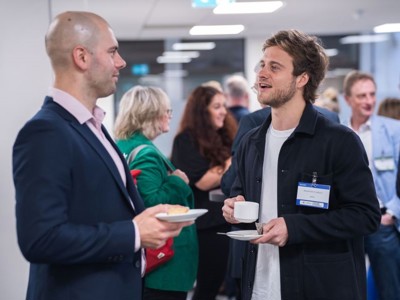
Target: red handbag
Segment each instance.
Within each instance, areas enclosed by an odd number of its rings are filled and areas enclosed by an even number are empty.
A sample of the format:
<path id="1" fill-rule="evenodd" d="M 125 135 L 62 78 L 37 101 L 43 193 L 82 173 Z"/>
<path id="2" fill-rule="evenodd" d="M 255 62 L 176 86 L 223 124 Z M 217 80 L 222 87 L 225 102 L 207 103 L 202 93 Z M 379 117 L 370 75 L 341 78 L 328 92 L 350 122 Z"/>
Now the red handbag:
<path id="1" fill-rule="evenodd" d="M 169 238 L 163 246 L 157 249 L 153 249 L 147 248 L 146 251 L 146 268 L 145 273 L 147 274 L 168 261 L 171 260 L 174 254 L 173 242 L 173 238 Z M 131 174 L 134 181 L 135 185 L 137 184 L 137 178 L 142 171 L 136 169 L 130 171 Z"/>
<path id="2" fill-rule="evenodd" d="M 135 169 L 133 170 L 130 171 L 130 172 L 133 179 L 135 185 L 137 185 L 137 177 L 141 174 L 141 170 Z"/>
<path id="3" fill-rule="evenodd" d="M 173 238 L 169 238 L 168 240 L 167 238 L 166 244 L 162 246 L 163 247 L 157 249 L 153 249 L 147 248 L 146 251 L 146 269 L 145 273 L 147 274 L 155 269 L 161 265 L 165 264 L 167 262 L 172 259 L 174 254 L 173 243 Z"/>

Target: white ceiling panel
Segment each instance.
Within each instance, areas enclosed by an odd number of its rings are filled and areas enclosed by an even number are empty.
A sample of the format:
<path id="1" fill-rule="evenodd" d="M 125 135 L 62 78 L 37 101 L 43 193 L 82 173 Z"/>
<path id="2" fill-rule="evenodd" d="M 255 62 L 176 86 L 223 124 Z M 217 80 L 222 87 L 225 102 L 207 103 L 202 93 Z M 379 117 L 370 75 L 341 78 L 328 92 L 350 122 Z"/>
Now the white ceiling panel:
<path id="1" fill-rule="evenodd" d="M 323 35 L 372 32 L 374 26 L 389 22 L 400 22 L 400 0 L 286 0 L 284 6 L 276 12 L 271 14 L 227 15 L 214 15 L 211 8 L 193 8 L 190 0 L 57 0 L 53 0 L 51 10 L 53 15 L 66 10 L 85 10 L 97 13 L 104 17 L 112 26 L 118 38 L 126 40 L 144 39 L 184 38 L 193 38 L 198 39 L 203 37 L 191 37 L 188 32 L 193 25 L 212 25 L 241 24 L 245 25 L 245 30 L 235 37 L 265 37 L 278 30 L 292 28 L 300 29 L 309 33 Z M 236 2 L 247 2 L 242 0 Z"/>

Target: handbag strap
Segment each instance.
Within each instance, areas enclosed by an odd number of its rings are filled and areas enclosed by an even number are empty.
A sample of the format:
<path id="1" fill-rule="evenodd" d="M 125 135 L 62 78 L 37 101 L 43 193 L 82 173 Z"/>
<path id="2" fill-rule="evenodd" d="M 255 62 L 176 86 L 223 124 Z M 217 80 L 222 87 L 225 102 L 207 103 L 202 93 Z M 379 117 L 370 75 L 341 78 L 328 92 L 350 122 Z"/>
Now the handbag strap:
<path id="1" fill-rule="evenodd" d="M 147 147 L 151 145 L 142 144 L 134 148 L 130 153 L 126 159 L 129 166 L 132 161 L 133 163 L 133 161 L 137 155 L 142 149 Z M 172 173 L 175 169 L 173 168 L 168 160 L 162 154 L 157 148 L 155 148 L 156 150 L 163 160 L 169 172 L 170 170 Z"/>
<path id="2" fill-rule="evenodd" d="M 148 146 L 148 145 L 143 144 L 141 145 L 140 145 L 134 148 L 130 153 L 126 159 L 126 160 L 129 166 L 131 164 L 139 152 L 144 148 Z"/>

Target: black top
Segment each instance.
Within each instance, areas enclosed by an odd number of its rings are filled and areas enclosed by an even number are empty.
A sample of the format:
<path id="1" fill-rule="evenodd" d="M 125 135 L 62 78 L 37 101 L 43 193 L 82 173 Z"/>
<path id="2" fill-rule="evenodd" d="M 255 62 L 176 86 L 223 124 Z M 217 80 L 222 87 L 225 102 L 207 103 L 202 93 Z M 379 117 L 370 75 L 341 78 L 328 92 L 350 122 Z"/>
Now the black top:
<path id="1" fill-rule="evenodd" d="M 208 209 L 208 213 L 200 217 L 196 221 L 197 229 L 204 229 L 227 223 L 222 216 L 222 210 L 223 202 L 220 203 L 216 202 L 211 202 L 209 198 L 209 191 L 202 191 L 195 186 L 195 183 L 200 180 L 203 175 L 207 172 L 210 167 L 210 161 L 199 153 L 199 146 L 189 131 L 184 131 L 177 135 L 174 140 L 171 160 L 174 165 L 177 168 L 185 172 L 189 179 L 189 184 L 193 191 L 195 202 L 195 208 L 203 208 Z"/>

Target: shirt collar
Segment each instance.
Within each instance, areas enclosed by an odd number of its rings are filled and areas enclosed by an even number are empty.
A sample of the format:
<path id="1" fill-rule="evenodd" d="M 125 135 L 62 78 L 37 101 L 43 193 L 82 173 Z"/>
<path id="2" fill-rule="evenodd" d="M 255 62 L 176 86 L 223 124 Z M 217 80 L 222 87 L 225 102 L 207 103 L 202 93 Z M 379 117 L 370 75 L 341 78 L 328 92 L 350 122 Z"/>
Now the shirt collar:
<path id="1" fill-rule="evenodd" d="M 65 109 L 77 119 L 80 124 L 83 124 L 89 121 L 93 123 L 97 128 L 101 128 L 101 124 L 105 117 L 105 111 L 96 105 L 93 111 L 93 114 L 78 100 L 74 97 L 66 92 L 56 88 L 50 86 L 49 90 L 49 94 L 53 99 L 53 100 Z"/>
<path id="2" fill-rule="evenodd" d="M 352 127 L 351 122 L 351 116 L 348 120 L 348 127 L 349 127 L 354 131 L 358 133 L 363 133 L 371 130 L 371 118 L 369 118 L 366 122 L 361 125 L 360 126 L 358 131 L 357 131 Z"/>

